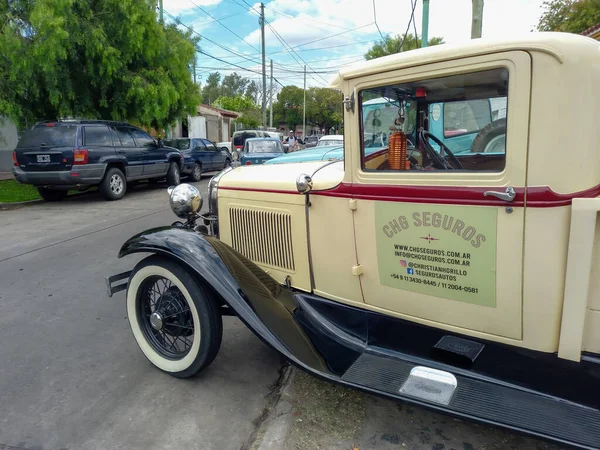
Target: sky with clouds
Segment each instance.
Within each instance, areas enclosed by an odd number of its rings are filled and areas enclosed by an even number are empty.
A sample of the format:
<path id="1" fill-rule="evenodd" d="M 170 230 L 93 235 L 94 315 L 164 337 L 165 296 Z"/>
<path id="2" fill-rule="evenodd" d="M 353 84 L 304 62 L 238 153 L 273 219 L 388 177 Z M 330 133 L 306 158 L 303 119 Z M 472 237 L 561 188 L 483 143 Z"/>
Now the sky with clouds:
<path id="1" fill-rule="evenodd" d="M 264 2 L 266 23 L 265 39 L 267 67 L 272 59 L 275 79 L 282 85 L 303 85 L 303 65 L 307 65 L 307 86 L 326 86 L 335 71 L 360 60 L 373 43 L 380 38 L 380 34 L 404 35 L 411 16 L 411 0 L 279 0 Z M 260 4 L 249 0 L 163 0 L 165 21 L 179 20 L 182 28 L 191 27 L 201 38 L 196 70 L 198 81 L 202 83 L 210 72 L 218 71 L 225 75 L 234 71 L 262 83 L 261 68 L 261 40 L 259 18 Z M 534 29 L 542 12 L 542 0 L 485 0 L 482 38 L 502 38 L 530 32 Z M 430 0 L 429 37 L 439 36 L 449 43 L 459 43 L 470 39 L 472 0 Z M 422 0 L 417 0 L 414 15 L 417 33 L 421 36 Z M 410 32 L 415 28 L 411 23 Z"/>

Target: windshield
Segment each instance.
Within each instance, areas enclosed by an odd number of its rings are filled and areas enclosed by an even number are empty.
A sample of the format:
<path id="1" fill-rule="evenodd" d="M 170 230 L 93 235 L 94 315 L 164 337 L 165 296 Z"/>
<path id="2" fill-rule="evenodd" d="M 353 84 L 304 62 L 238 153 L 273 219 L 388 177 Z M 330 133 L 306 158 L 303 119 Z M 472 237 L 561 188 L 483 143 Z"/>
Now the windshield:
<path id="1" fill-rule="evenodd" d="M 31 147 L 39 147 L 43 145 L 49 147 L 72 147 L 74 144 L 77 127 L 76 125 L 66 125 L 52 126 L 43 125 L 34 127 L 32 130 L 26 131 L 19 141 L 17 146 L 18 148 Z"/>
<path id="2" fill-rule="evenodd" d="M 248 153 L 281 153 L 284 151 L 278 141 L 255 141 L 253 142 L 248 142 Z"/>
<path id="3" fill-rule="evenodd" d="M 320 141 L 319 140 L 318 146 L 331 146 L 342 145 L 344 141 L 340 140 L 328 139 L 324 139 Z"/>
<path id="4" fill-rule="evenodd" d="M 189 149 L 191 144 L 191 140 L 189 139 L 171 139 L 169 140 L 164 140 L 164 143 L 166 146 L 173 147 L 180 150 L 185 150 Z"/>

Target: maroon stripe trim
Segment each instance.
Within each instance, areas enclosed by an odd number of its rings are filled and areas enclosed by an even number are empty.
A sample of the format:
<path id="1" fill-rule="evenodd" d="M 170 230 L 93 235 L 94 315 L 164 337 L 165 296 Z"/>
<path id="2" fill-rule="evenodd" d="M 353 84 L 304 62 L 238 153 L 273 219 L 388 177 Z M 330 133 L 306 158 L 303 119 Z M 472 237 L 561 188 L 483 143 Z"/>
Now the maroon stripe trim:
<path id="1" fill-rule="evenodd" d="M 227 187 L 223 186 L 225 187 L 219 187 L 219 190 L 244 191 L 253 192 L 274 193 L 281 194 L 287 194 L 300 195 L 297 191 L 279 190 L 264 189 L 250 188 L 230 187 Z"/>
<path id="2" fill-rule="evenodd" d="M 485 206 L 505 206 L 522 207 L 525 203 L 525 188 L 515 188 L 516 194 L 515 200 L 509 203 L 490 196 L 486 197 L 482 194 L 486 191 L 503 191 L 497 187 L 468 187 L 446 186 L 407 186 L 385 185 L 369 185 L 341 183 L 334 188 L 326 191 L 314 191 L 311 195 L 362 199 L 369 200 L 432 204 L 447 204 Z M 538 187 L 531 187 L 527 189 L 527 206 L 538 208 L 569 206 L 574 198 L 592 198 L 600 196 L 600 184 L 587 190 L 566 194 L 560 194 L 553 191 L 548 186 Z M 299 195 L 297 191 L 228 187 L 222 187 L 223 190 L 258 192 Z"/>

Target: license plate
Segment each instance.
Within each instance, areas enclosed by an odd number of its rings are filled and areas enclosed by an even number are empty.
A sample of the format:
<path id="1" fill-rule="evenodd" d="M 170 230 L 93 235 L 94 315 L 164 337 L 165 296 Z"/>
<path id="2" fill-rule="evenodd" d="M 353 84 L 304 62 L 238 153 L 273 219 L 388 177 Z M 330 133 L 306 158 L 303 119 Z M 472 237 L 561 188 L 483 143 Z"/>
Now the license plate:
<path id="1" fill-rule="evenodd" d="M 46 163 L 50 162 L 50 155 L 37 155 L 37 162 L 42 163 Z"/>

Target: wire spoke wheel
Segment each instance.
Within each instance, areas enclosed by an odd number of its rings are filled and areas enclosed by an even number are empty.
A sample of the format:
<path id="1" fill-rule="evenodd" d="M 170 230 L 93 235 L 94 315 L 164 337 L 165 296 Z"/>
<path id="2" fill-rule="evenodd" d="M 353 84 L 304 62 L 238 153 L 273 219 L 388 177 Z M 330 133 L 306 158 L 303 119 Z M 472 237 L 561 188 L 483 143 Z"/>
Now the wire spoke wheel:
<path id="1" fill-rule="evenodd" d="M 180 359 L 187 355 L 192 347 L 194 340 L 194 323 L 189 304 L 179 288 L 166 278 L 158 276 L 152 276 L 145 279 L 138 292 L 137 301 L 137 308 L 138 318 L 143 334 L 154 350 L 164 357 L 170 359 Z"/>

